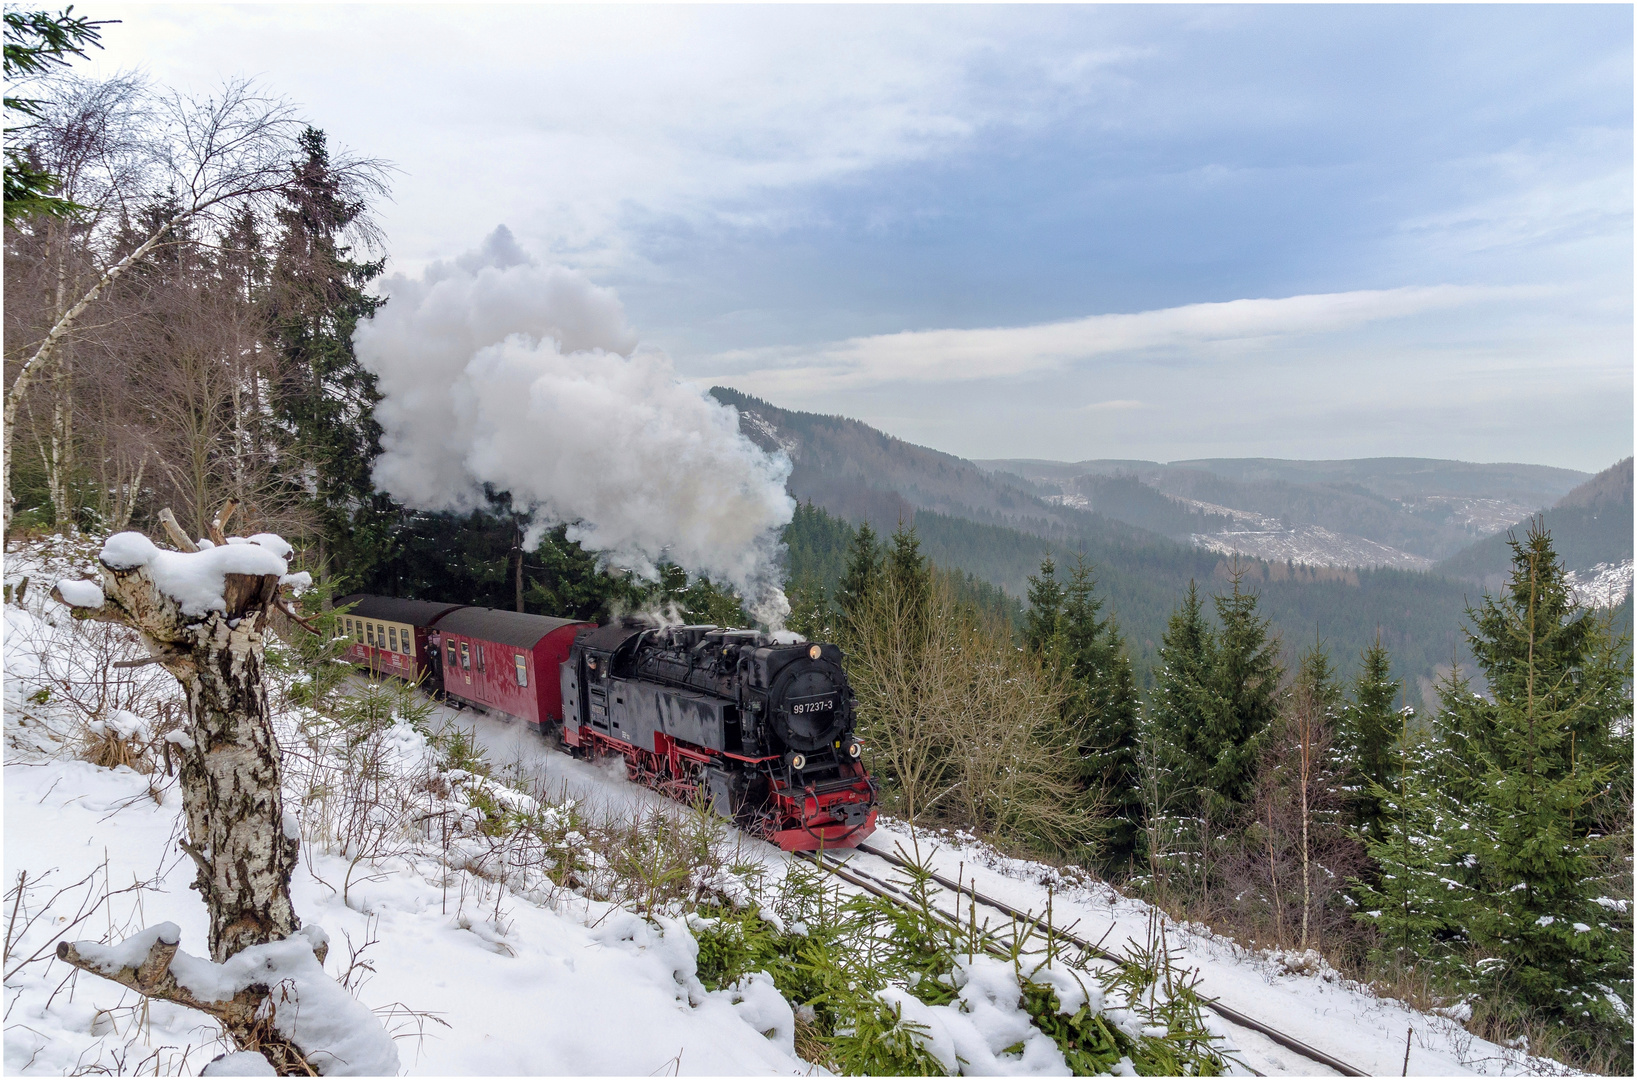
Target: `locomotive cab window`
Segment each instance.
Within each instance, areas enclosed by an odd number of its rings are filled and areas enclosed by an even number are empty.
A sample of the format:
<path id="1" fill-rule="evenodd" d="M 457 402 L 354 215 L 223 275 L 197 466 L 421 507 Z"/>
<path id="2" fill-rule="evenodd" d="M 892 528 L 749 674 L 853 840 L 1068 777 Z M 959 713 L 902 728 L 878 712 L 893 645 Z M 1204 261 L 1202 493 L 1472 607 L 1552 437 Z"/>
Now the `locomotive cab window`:
<path id="1" fill-rule="evenodd" d="M 528 682 L 527 665 L 525 656 L 519 654 L 514 657 L 517 686 L 521 688 L 528 686 Z"/>
<path id="2" fill-rule="evenodd" d="M 471 657 L 468 643 L 463 641 L 460 644 L 461 665 L 463 669 L 470 670 L 471 664 Z"/>

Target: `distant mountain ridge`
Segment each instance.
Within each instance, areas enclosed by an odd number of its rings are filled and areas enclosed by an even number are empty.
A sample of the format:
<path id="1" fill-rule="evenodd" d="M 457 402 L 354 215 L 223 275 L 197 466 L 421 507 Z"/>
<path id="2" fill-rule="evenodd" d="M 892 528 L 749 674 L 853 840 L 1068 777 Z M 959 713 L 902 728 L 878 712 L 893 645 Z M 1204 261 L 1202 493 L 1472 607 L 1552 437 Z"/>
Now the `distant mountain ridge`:
<path id="1" fill-rule="evenodd" d="M 1623 565 L 1627 590 L 1631 579 L 1630 567 L 1633 559 L 1633 459 L 1628 457 L 1573 488 L 1537 517 L 1552 536 L 1555 550 L 1567 569 L 1588 582 L 1600 579 L 1605 583 L 1595 590 L 1599 601 L 1618 598 L 1608 595 Z M 1435 571 L 1451 577 L 1471 581 L 1493 590 L 1504 579 L 1510 563 L 1509 535 L 1523 537 L 1535 515 L 1524 516 L 1436 565 Z"/>
<path id="2" fill-rule="evenodd" d="M 1202 459 L 1165 464 L 1132 460 L 1093 460 L 1069 463 L 1021 459 L 977 461 L 998 476 L 1020 476 L 1047 496 L 1213 550 L 1236 551 L 1257 557 L 1329 565 L 1376 566 L 1422 569 L 1562 496 L 1588 476 L 1572 470 L 1509 463 L 1487 464 L 1412 458 L 1381 458 L 1334 461 L 1259 459 Z"/>
<path id="3" fill-rule="evenodd" d="M 1023 463 L 1024 471 L 980 468 L 974 463 L 889 436 L 853 419 L 787 410 L 734 390 L 715 388 L 712 395 L 739 410 L 741 432 L 762 448 L 789 454 L 793 467 L 787 488 L 792 494 L 854 524 L 866 522 L 888 533 L 901 521 L 914 526 L 924 552 L 942 567 L 974 575 L 1022 600 L 1044 557 L 1066 566 L 1082 555 L 1095 569 L 1099 591 L 1126 633 L 1139 679 L 1150 678 L 1165 623 L 1192 579 L 1207 593 L 1226 591 L 1235 559 L 1188 541 L 1186 529 L 1242 519 L 1252 511 L 1189 506 L 1131 477 L 1116 478 L 1131 506 L 1076 507 L 1054 478 Z M 1254 590 L 1285 641 L 1288 660 L 1316 640 L 1323 640 L 1345 678 L 1363 648 L 1380 635 L 1407 684 L 1412 705 L 1430 688 L 1435 667 L 1465 653 L 1460 627 L 1470 590 L 1454 581 L 1399 570 L 1314 567 L 1246 558 L 1238 560 L 1246 587 Z M 1115 511 L 1140 519 L 1143 506 L 1152 511 L 1151 527 L 1115 519 Z M 791 559 L 813 559 L 812 545 L 806 539 L 791 546 Z M 823 554 L 832 572 L 837 553 Z M 1181 542 L 1164 533 L 1183 529 Z"/>
<path id="4" fill-rule="evenodd" d="M 797 500 L 811 501 L 852 522 L 868 522 L 879 531 L 890 531 L 900 520 L 911 521 L 917 511 L 930 511 L 977 522 L 1001 525 L 1042 538 L 1061 539 L 1089 534 L 1133 544 L 1167 543 L 1161 536 L 1102 515 L 1049 501 L 1026 480 L 996 475 L 954 455 L 908 443 L 850 418 L 786 410 L 736 390 L 715 386 L 711 395 L 739 410 L 741 431 L 764 450 L 789 454 L 793 464 L 788 489 Z"/>

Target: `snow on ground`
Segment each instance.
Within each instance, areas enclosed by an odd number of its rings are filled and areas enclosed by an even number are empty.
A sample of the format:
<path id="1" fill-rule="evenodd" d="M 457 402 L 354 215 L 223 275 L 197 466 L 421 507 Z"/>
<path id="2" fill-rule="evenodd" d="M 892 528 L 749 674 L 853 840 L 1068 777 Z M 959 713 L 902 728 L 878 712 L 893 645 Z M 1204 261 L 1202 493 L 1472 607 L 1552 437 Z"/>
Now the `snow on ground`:
<path id="1" fill-rule="evenodd" d="M 696 943 L 683 924 L 662 917 L 650 920 L 571 891 L 521 897 L 448 869 L 423 850 L 362 867 L 307 842 L 292 887 L 297 912 L 330 937 L 327 969 L 396 1034 L 401 1065 L 412 1074 L 812 1074 L 791 1045 L 791 1012 L 768 983 L 709 993 L 695 978 Z M 162 1002 L 140 1012 L 136 995 L 51 959 L 54 936 L 117 943 L 143 927 L 177 923 L 184 951 L 205 954 L 206 911 L 188 886 L 194 869 L 178 848 L 180 797 L 172 780 L 78 761 L 72 689 L 86 699 L 109 658 L 142 654 L 133 637 L 103 624 L 76 624 L 45 594 L 50 582 L 86 575 L 95 547 L 49 542 L 40 551 L 8 556 L 5 579 L 14 594 L 25 575 L 33 581 L 24 603 L 5 605 L 5 871 L 8 890 L 26 873 L 22 932 L 7 934 L 4 1059 L 7 1072 L 151 1071 L 195 1073 L 225 1049 L 204 1017 Z M 1202 977 L 1200 991 L 1374 1074 L 1399 1072 L 1410 1033 L 1409 1075 L 1554 1073 L 1554 1065 L 1474 1039 L 1456 1024 L 1376 997 L 1324 968 L 1258 956 L 1206 931 L 1169 925 L 1168 941 Z M 948 876 L 975 877 L 978 890 L 1025 909 L 1043 910 L 1052 886 L 1055 921 L 1112 949 L 1146 940 L 1151 909 L 1100 884 L 1070 879 L 1041 864 L 1003 858 L 968 836 L 921 837 L 921 852 Z M 629 814 L 676 806 L 625 780 L 619 763 L 582 763 L 552 750 L 521 724 L 438 706 L 431 723 L 469 731 L 499 775 L 527 775 L 599 812 Z M 1223 1025 L 1245 1066 L 1270 1075 L 1314 1074 L 1318 1066 L 1252 1032 Z M 176 684 L 158 668 L 144 667 L 122 674 L 152 710 Z M 745 838 L 734 858 L 778 870 L 788 858 L 769 844 Z M 868 842 L 883 848 L 915 845 L 906 828 L 888 822 Z M 393 733 L 408 759 L 425 752 L 425 738 L 402 725 Z M 101 703 L 111 723 L 132 703 L 116 693 Z M 892 874 L 880 860 L 859 852 L 856 865 L 880 877 Z"/>
<path id="2" fill-rule="evenodd" d="M 1198 991 L 1373 1075 L 1390 1075 L 1404 1069 L 1406 1036 L 1411 1044 L 1407 1075 L 1510 1075 L 1566 1072 L 1560 1066 L 1473 1037 L 1452 1020 L 1415 1011 L 1394 1000 L 1380 998 L 1314 959 L 1256 954 L 1204 928 L 1166 921 L 1168 944 L 1180 953 L 1180 965 L 1202 974 Z M 1127 943 L 1146 944 L 1151 908 L 1101 883 L 1085 883 L 1040 863 L 1008 858 L 963 833 L 915 837 L 902 824 L 887 823 L 865 842 L 869 847 L 921 855 L 943 874 L 973 882 L 978 892 L 1022 909 L 1044 914 L 1049 897 L 1055 925 L 1078 924 L 1073 933 L 1118 954 Z M 1314 1075 L 1328 1070 L 1245 1029 L 1231 1028 L 1245 1064 L 1268 1075 Z M 871 875 L 886 875 L 888 863 L 861 852 L 851 858 Z"/>
<path id="3" fill-rule="evenodd" d="M 1407 1076 L 1563 1074 L 1561 1066 L 1475 1038 L 1450 1019 L 1422 1013 L 1344 980 L 1331 968 L 1302 959 L 1260 956 L 1202 928 L 1181 926 L 1166 920 L 1168 942 L 1181 951 L 1181 965 L 1202 973 L 1201 992 L 1371 1074 L 1390 1075 L 1404 1069 L 1406 1035 L 1411 1045 Z M 923 836 L 919 850 L 945 876 L 977 880 L 977 891 L 1021 909 L 1044 912 L 1051 887 L 1055 924 L 1066 926 L 1078 920 L 1077 936 L 1093 940 L 1117 954 L 1127 942 L 1145 944 L 1151 907 L 1099 883 L 1077 884 L 1050 866 L 1006 857 L 965 835 Z M 607 801 L 607 805 L 666 806 L 659 796 L 625 781 L 619 768 L 578 762 L 544 747 L 542 740 L 518 724 L 469 711 L 439 710 L 444 721 L 471 729 L 496 761 L 515 761 Z M 1318 1075 L 1329 1071 L 1253 1031 L 1223 1024 L 1246 1066 L 1269 1075 Z M 872 847 L 916 853 L 916 838 L 902 825 L 886 822 L 865 842 Z M 892 879 L 893 869 L 882 860 L 860 853 L 847 857 L 872 876 Z M 774 863 L 784 857 L 772 845 L 747 839 L 745 854 Z"/>
<path id="4" fill-rule="evenodd" d="M 651 922 L 606 904 L 565 893 L 556 904 L 534 902 L 492 889 L 482 896 L 467 875 L 445 888 L 437 859 L 403 858 L 373 874 L 307 845 L 291 886 L 295 905 L 307 925 L 322 926 L 331 941 L 328 972 L 341 977 L 360 948 L 350 987 L 397 1034 L 401 1065 L 412 1074 L 811 1074 L 791 1048 L 788 1005 L 780 1038 L 768 1039 L 768 1002 L 751 993 L 707 992 L 695 977 L 696 942 L 679 923 Z M 138 996 L 111 982 L 74 972 L 52 956 L 55 936 L 118 943 L 139 930 L 169 921 L 179 926 L 183 951 L 206 955 L 207 912 L 189 886 L 194 867 L 178 848 L 180 796 L 174 782 L 122 768 L 100 768 L 73 757 L 76 719 L 57 694 L 40 699 L 63 653 L 86 648 L 80 633 L 122 632 L 73 622 L 45 589 L 90 567 L 87 548 L 50 545 L 42 557 L 7 555 L 6 584 L 32 580 L 23 605 L 7 604 L 5 654 L 4 865 L 8 890 L 26 873 L 21 920 L 41 915 L 6 948 L 4 1071 L 50 1074 L 104 1070 L 196 1073 L 224 1049 L 206 1017 L 160 1001 L 141 1013 Z M 552 755 L 566 780 L 610 792 L 612 804 L 644 794 L 594 768 Z M 141 646 L 126 635 L 120 655 L 141 655 Z M 98 905 L 98 895 L 128 889 Z M 353 870 L 344 902 L 340 888 Z"/>
<path id="5" fill-rule="evenodd" d="M 1568 573 L 1569 584 L 1577 602 L 1585 606 L 1597 608 L 1610 608 L 1620 605 L 1631 592 L 1633 584 L 1633 561 L 1629 559 L 1616 563 L 1600 563 L 1587 571 L 1572 571 Z"/>

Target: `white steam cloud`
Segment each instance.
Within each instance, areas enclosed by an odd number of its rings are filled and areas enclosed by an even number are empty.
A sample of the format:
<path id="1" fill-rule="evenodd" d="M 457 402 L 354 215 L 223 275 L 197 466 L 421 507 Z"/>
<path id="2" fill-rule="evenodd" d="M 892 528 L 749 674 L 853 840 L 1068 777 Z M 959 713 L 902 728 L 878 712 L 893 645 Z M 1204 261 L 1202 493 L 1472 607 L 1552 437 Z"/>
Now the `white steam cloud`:
<path id="1" fill-rule="evenodd" d="M 759 619 L 777 628 L 788 611 L 774 563 L 779 529 L 790 521 L 795 507 L 784 488 L 791 462 L 764 452 L 739 433 L 737 413 L 677 377 L 664 352 L 639 346 L 613 293 L 562 267 L 541 266 L 521 250 L 503 225 L 476 252 L 430 266 L 418 280 L 395 274 L 383 283 L 391 302 L 357 328 L 355 343 L 361 362 L 379 377 L 383 449 L 374 471 L 376 486 L 415 508 L 464 512 L 484 507 L 483 484 L 511 492 L 515 504 L 535 514 L 530 545 L 553 523 L 568 521 L 570 538 L 648 576 L 662 558 L 737 587 Z"/>

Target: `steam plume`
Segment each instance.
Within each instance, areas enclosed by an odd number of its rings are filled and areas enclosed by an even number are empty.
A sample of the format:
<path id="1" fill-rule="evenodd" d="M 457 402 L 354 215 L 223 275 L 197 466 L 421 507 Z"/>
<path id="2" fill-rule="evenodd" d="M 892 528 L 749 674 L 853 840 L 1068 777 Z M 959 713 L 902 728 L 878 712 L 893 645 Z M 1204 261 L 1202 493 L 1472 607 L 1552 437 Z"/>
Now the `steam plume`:
<path id="1" fill-rule="evenodd" d="M 359 359 L 378 377 L 383 399 L 375 412 L 385 431 L 374 475 L 377 486 L 417 509 L 464 512 L 484 507 L 483 483 L 512 493 L 514 504 L 531 512 L 530 547 L 555 522 L 570 522 L 569 537 L 649 577 L 662 557 L 739 588 L 760 620 L 777 627 L 788 610 L 773 562 L 780 528 L 792 518 L 794 504 L 783 488 L 791 462 L 765 453 L 740 434 L 736 412 L 679 380 L 663 351 L 638 345 L 615 294 L 562 267 L 541 266 L 521 250 L 503 225 L 476 252 L 430 266 L 418 280 L 395 274 L 383 283 L 391 301 L 354 334 Z"/>

